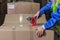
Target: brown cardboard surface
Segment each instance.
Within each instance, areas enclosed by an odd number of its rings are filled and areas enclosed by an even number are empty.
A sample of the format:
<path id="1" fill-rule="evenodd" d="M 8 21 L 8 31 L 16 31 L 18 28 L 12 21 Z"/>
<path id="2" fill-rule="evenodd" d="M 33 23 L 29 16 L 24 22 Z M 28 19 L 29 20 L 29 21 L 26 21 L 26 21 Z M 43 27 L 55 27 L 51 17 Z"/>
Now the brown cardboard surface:
<path id="1" fill-rule="evenodd" d="M 17 26 L 16 27 L 16 40 L 21 40 L 19 39 L 25 40 L 54 40 L 54 31 L 52 30 L 46 30 L 46 35 L 40 38 L 39 39 L 35 33 L 36 30 L 31 27 L 33 26 L 27 25 L 23 25 L 21 28 Z M 28 29 L 29 29 L 29 30 L 28 31 Z M 20 34 L 20 35 L 19 36 L 19 34 Z M 21 37 L 22 37 L 22 38 L 21 39 Z M 24 38 L 25 39 L 23 39 L 23 38 Z"/>
<path id="2" fill-rule="evenodd" d="M 11 35 L 13 35 L 12 30 L 12 28 L 7 26 L 1 26 L 0 29 L 0 40 L 13 40 L 13 36 Z"/>
<path id="3" fill-rule="evenodd" d="M 10 14 L 20 14 L 21 13 L 25 14 L 28 13 L 26 14 L 35 13 L 39 10 L 40 6 L 40 4 L 39 3 L 29 2 L 17 2 L 15 3 L 11 3 L 15 5 L 13 6 L 16 8 L 12 9 L 6 9 L 8 10 L 7 13 Z"/>
<path id="4" fill-rule="evenodd" d="M 8 40 L 9 39 L 9 40 L 54 40 L 54 31 L 53 30 L 46 30 L 46 36 L 43 36 L 43 37 L 39 38 L 36 36 L 36 34 L 35 34 L 35 29 L 29 24 L 29 22 L 26 21 L 26 17 L 29 15 L 30 16 L 34 15 L 34 14 L 8 14 L 6 16 L 4 24 L 0 28 L 1 31 L 0 32 L 1 34 L 0 35 L 2 35 L 2 36 L 0 36 L 0 39 L 4 40 L 5 39 L 5 40 Z M 41 19 L 39 19 L 40 25 L 41 23 L 45 23 L 47 21 L 45 20 L 45 16 L 43 15 L 41 18 Z M 20 22 L 19 20 L 20 17 L 23 16 L 23 21 L 21 23 Z M 43 21 L 41 21 L 42 19 Z M 36 27 L 38 27 L 37 25 Z M 3 39 L 3 38 L 5 38 Z M 44 19 L 44 20 L 43 19 Z M 7 36 L 6 35 L 7 35 Z M 6 36 L 6 37 L 5 36 Z"/>
<path id="5" fill-rule="evenodd" d="M 41 38 L 39 38 L 36 36 L 35 32 L 34 33 L 31 32 L 31 33 L 28 34 L 28 32 L 25 32 L 25 31 L 21 32 L 20 31 L 16 31 L 16 40 L 20 40 L 20 39 L 24 40 L 25 39 L 25 40 L 28 40 L 29 39 L 29 40 L 54 40 L 54 32 L 53 31 L 46 31 L 47 35 Z M 22 36 L 22 38 L 20 38 Z M 27 37 L 27 36 L 29 36 Z M 23 38 L 25 38 L 23 39 Z M 25 33 L 24 32 L 25 32 Z M 20 34 L 20 35 L 19 35 Z M 23 35 L 24 34 L 24 35 Z M 30 35 L 29 35 L 30 34 Z M 35 34 L 35 35 L 34 34 Z M 29 37 L 29 38 L 28 37 Z"/>
<path id="6" fill-rule="evenodd" d="M 7 6 L 7 12 L 8 14 L 12 13 L 10 14 L 17 13 L 15 12 L 16 8 L 15 10 L 15 5 L 12 3 L 8 3 Z M 14 5 L 14 8 L 13 9 L 9 9 L 9 5 Z"/>
<path id="7" fill-rule="evenodd" d="M 46 30 L 46 35 L 40 38 L 39 38 L 36 36 L 34 28 L 33 29 L 31 25 L 23 24 L 21 27 L 21 24 L 17 24 L 15 25 L 4 25 L 0 27 L 0 39 L 5 40 L 3 39 L 8 40 L 8 39 L 11 40 L 54 40 L 54 31 L 52 30 Z M 37 25 L 37 27 L 38 27 L 38 26 Z"/>
<path id="8" fill-rule="evenodd" d="M 0 29 L 0 40 L 13 40 L 12 36 L 12 32 L 10 31 L 1 31 Z"/>
<path id="9" fill-rule="evenodd" d="M 31 12 L 35 14 L 40 8 L 40 4 L 38 3 L 32 3 L 31 7 L 32 6 Z"/>
<path id="10" fill-rule="evenodd" d="M 54 40 L 54 31 L 50 30 L 46 30 L 46 35 L 41 37 L 42 38 L 38 38 L 36 34 L 35 33 L 34 31 L 33 33 L 33 39 L 36 40 Z"/>
<path id="11" fill-rule="evenodd" d="M 29 22 L 25 19 L 30 16 L 31 17 L 35 14 L 7 14 L 5 18 L 4 24 L 9 24 L 7 23 L 14 24 L 29 24 Z M 46 22 L 45 15 L 41 15 L 43 16 L 39 18 L 37 22 L 38 23 L 42 24 Z M 22 19 L 20 22 L 21 17 Z"/>

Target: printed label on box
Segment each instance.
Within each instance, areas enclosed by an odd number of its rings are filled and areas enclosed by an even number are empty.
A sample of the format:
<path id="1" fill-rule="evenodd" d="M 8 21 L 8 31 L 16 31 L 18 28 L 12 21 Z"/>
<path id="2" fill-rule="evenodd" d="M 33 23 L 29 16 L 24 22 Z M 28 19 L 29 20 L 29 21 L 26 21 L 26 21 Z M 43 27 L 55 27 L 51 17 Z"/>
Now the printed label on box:
<path id="1" fill-rule="evenodd" d="M 8 3 L 8 9 L 14 9 L 15 7 L 13 3 Z"/>

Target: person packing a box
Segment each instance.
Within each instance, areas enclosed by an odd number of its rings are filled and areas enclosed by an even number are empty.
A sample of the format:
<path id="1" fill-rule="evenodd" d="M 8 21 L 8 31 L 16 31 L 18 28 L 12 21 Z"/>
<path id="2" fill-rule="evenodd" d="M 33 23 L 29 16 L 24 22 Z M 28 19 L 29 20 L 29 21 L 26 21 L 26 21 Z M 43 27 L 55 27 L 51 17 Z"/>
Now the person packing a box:
<path id="1" fill-rule="evenodd" d="M 54 26 L 56 22 L 60 20 L 60 0 L 50 0 L 50 2 L 49 2 L 43 7 L 32 17 L 28 17 L 31 24 L 34 26 L 36 25 L 36 20 L 40 18 L 39 17 L 45 13 L 45 12 L 50 10 L 51 9 L 52 9 L 51 16 L 51 18 L 45 23 L 37 28 L 36 33 L 38 37 L 41 37 L 44 33 L 44 31 L 53 27 L 53 24 Z M 43 21 L 43 20 L 42 19 L 42 21 Z"/>

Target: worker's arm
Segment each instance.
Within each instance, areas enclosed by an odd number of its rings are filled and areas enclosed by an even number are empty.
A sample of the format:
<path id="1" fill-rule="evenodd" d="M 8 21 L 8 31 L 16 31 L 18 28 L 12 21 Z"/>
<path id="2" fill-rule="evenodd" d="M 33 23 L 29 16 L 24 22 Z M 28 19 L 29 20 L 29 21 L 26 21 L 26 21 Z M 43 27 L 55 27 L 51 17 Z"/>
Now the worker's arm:
<path id="1" fill-rule="evenodd" d="M 51 14 L 52 18 L 43 25 L 44 30 L 45 29 L 48 29 L 52 27 L 53 27 L 53 26 L 56 22 L 56 21 L 60 20 L 60 5 L 59 5 L 56 13 L 52 12 Z"/>
<path id="2" fill-rule="evenodd" d="M 44 33 L 44 30 L 49 29 L 55 24 L 57 20 L 55 20 L 57 19 L 53 17 L 43 25 L 37 28 L 36 33 L 36 34 L 38 37 L 42 37 Z"/>
<path id="3" fill-rule="evenodd" d="M 56 21 L 60 20 L 60 16 L 59 13 L 50 13 L 52 14 L 52 18 L 51 18 L 42 26 L 44 29 L 48 29 L 52 27 L 53 27 L 53 26 L 56 22 Z"/>
<path id="4" fill-rule="evenodd" d="M 53 27 L 53 24 L 54 26 L 56 22 L 60 20 L 60 3 L 58 7 L 58 8 L 55 14 L 53 11 L 51 14 L 51 18 L 48 20 L 50 21 L 48 21 L 44 24 L 41 26 L 37 28 L 36 33 L 38 37 L 43 35 L 45 29 L 51 29 L 49 28 Z"/>
<path id="5" fill-rule="evenodd" d="M 36 33 L 36 34 L 38 37 L 42 37 L 44 33 L 44 30 L 49 29 L 55 24 L 57 20 L 54 18 L 52 18 L 43 25 L 37 28 Z"/>
<path id="6" fill-rule="evenodd" d="M 47 3 L 46 6 L 42 7 L 34 16 L 37 16 L 37 19 L 39 15 L 40 16 L 46 12 L 47 11 L 51 9 L 52 3 L 51 1 Z"/>
<path id="7" fill-rule="evenodd" d="M 41 14 L 43 14 L 47 11 L 51 9 L 52 3 L 51 1 L 47 3 L 46 6 L 42 7 L 38 12 Z"/>
<path id="8" fill-rule="evenodd" d="M 57 19 L 53 17 L 43 25 L 37 28 L 36 33 L 36 34 L 38 37 L 42 37 L 44 33 L 44 30 L 49 29 L 55 24 L 57 20 L 55 20 Z"/>
<path id="9" fill-rule="evenodd" d="M 50 20 L 45 23 L 42 27 L 45 29 L 49 29 L 50 28 L 55 24 L 57 20 L 53 18 L 50 19 Z"/>

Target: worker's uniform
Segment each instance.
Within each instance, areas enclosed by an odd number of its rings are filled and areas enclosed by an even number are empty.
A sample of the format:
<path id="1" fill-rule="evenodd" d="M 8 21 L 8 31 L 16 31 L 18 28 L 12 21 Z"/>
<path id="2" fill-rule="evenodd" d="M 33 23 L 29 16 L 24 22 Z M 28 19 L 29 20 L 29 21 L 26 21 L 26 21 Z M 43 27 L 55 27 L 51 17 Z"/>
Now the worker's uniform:
<path id="1" fill-rule="evenodd" d="M 52 12 L 51 15 L 51 17 L 43 26 L 44 29 L 48 29 L 52 27 L 53 27 L 53 26 L 56 22 L 60 20 L 60 5 L 59 3 L 56 13 Z M 39 10 L 40 14 L 44 14 L 45 12 L 50 10 L 51 8 L 52 10 L 52 2 L 50 2 L 52 1 L 48 2 L 46 6 L 45 6 Z"/>

